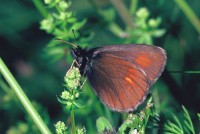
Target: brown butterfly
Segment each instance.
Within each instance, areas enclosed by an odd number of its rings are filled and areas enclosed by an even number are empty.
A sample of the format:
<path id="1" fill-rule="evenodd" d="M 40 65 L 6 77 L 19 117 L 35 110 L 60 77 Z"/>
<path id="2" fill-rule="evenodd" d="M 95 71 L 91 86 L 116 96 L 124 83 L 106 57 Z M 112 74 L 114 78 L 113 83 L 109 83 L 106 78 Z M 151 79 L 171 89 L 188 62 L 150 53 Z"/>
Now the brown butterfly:
<path id="1" fill-rule="evenodd" d="M 74 48 L 72 51 L 72 55 L 75 59 L 78 64 L 81 75 L 87 77 L 93 89 L 97 95 L 106 106 L 115 111 L 122 112 L 127 112 L 136 110 L 139 105 L 143 102 L 149 93 L 149 89 L 155 82 L 159 78 L 165 67 L 167 57 L 165 50 L 161 48 L 156 46 L 142 45 L 135 44 L 123 45 L 114 45 L 95 48 L 87 50 L 73 44 Z"/>

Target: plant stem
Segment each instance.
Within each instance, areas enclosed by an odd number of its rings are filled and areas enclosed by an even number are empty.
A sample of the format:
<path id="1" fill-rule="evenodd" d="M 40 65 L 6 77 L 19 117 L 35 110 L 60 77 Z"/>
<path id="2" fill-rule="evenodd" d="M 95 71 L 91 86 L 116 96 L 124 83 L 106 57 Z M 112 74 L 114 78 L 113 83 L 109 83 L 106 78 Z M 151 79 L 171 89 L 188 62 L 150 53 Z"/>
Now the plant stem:
<path id="1" fill-rule="evenodd" d="M 72 108 L 70 112 L 71 119 L 71 123 L 72 129 L 71 130 L 72 134 L 76 134 L 75 122 L 74 115 L 74 110 Z"/>
<path id="2" fill-rule="evenodd" d="M 125 38 L 128 37 L 128 34 L 121 29 L 116 23 L 113 23 L 108 26 L 110 27 L 108 27 L 111 32 L 115 35 L 121 38 Z"/>
<path id="3" fill-rule="evenodd" d="M 42 0 L 33 0 L 34 5 L 35 5 L 38 10 L 42 15 L 45 19 L 46 18 L 48 17 L 48 12 L 41 1 Z"/>
<path id="4" fill-rule="evenodd" d="M 189 74 L 200 74 L 200 71 L 169 71 L 169 73 L 176 73 Z"/>
<path id="5" fill-rule="evenodd" d="M 110 0 L 110 1 L 116 9 L 118 12 L 120 16 L 126 25 L 132 28 L 136 27 L 135 26 L 133 22 L 133 18 L 132 18 L 130 13 L 129 12 L 126 7 L 121 0 Z"/>
<path id="6" fill-rule="evenodd" d="M 157 113 L 160 113 L 160 108 L 159 110 L 160 105 L 159 96 L 158 89 L 155 89 L 153 93 L 152 94 L 154 106 Z"/>
<path id="7" fill-rule="evenodd" d="M 40 116 L 37 112 L 28 98 L 25 94 L 22 89 L 13 76 L 6 66 L 2 59 L 0 57 L 0 72 L 8 83 L 15 93 L 17 97 L 20 101 L 29 115 L 32 119 L 33 121 L 41 132 L 41 133 L 46 134 L 51 134 L 50 130 L 48 128 Z"/>
<path id="8" fill-rule="evenodd" d="M 130 7 L 130 11 L 131 15 L 134 15 L 138 4 L 138 0 L 131 0 Z"/>
<path id="9" fill-rule="evenodd" d="M 188 18 L 189 20 L 195 28 L 200 35 L 200 21 L 196 15 L 193 11 L 185 1 L 186 0 L 175 0 L 176 4 L 178 5 Z"/>

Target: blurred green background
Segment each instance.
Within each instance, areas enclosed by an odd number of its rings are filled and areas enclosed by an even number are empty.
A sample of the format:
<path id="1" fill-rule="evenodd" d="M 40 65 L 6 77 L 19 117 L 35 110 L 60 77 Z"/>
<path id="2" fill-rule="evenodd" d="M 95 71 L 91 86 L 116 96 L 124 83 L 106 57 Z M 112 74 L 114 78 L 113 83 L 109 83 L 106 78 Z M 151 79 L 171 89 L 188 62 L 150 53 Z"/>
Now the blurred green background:
<path id="1" fill-rule="evenodd" d="M 69 115 L 64 112 L 61 105 L 57 100 L 57 96 L 63 91 L 63 78 L 70 65 L 69 59 L 66 63 L 66 57 L 52 62 L 51 57 L 46 54 L 46 45 L 55 37 L 40 29 L 40 23 L 43 17 L 32 1 L 26 0 L 12 0 L 8 1 L 2 1 L 0 5 L 0 56 L 14 75 L 26 94 L 32 101 L 37 102 L 36 106 L 45 119 L 48 123 L 51 130 L 54 131 L 54 125 L 59 119 L 67 123 L 69 119 Z M 182 71 L 196 71 L 200 70 L 200 64 L 199 60 L 200 54 L 200 31 L 191 24 L 191 19 L 186 16 L 176 1 L 158 0 L 140 0 L 136 6 L 136 10 L 142 7 L 146 7 L 149 11 L 149 17 L 154 18 L 161 17 L 161 22 L 159 28 L 165 29 L 165 33 L 161 37 L 153 39 L 153 44 L 160 46 L 166 50 L 168 59 L 165 71 L 152 90 L 156 95 L 154 96 L 158 103 L 160 112 L 167 116 L 169 113 L 180 114 L 182 110 L 181 105 L 184 105 L 188 110 L 194 123 L 196 131 L 200 132 L 197 115 L 200 111 L 200 73 L 185 73 Z M 105 18 L 101 16 L 97 10 L 96 6 L 103 10 L 115 8 L 110 0 L 73 0 L 69 10 L 75 12 L 75 16 L 79 20 L 87 19 L 86 24 L 78 30 L 80 36 L 87 36 L 88 33 L 92 33 L 92 37 L 88 42 L 87 47 L 94 47 L 98 46 L 124 43 L 124 37 L 117 36 L 108 28 L 108 24 Z M 0 86 L 0 133 L 15 133 L 20 127 L 27 127 L 27 124 L 32 125 L 31 122 L 21 104 L 13 94 L 6 92 L 11 89 L 6 90 Z M 94 125 L 98 117 L 110 111 L 104 107 L 95 96 L 91 98 L 90 90 L 87 84 L 84 89 L 87 95 L 83 95 L 89 106 L 93 105 L 92 108 L 82 109 L 75 114 L 75 119 L 78 126 L 86 126 L 88 133 L 97 131 Z M 200 12 L 199 8 L 200 2 L 199 0 L 186 1 L 195 14 L 200 18 Z M 122 122 L 122 118 L 119 113 L 112 112 L 111 116 L 106 118 L 112 118 L 111 124 L 117 128 Z M 123 29 L 125 29 L 126 25 L 116 10 L 115 10 L 116 16 L 113 21 Z M 126 7 L 130 7 L 131 1 L 125 0 L 123 2 Z M 30 130 L 34 133 L 36 128 L 32 126 Z M 97 110 L 96 104 L 97 102 L 101 109 Z M 72 31 L 68 31 L 68 34 L 73 37 Z M 82 44 L 81 40 L 78 39 L 78 43 Z M 5 81 L 2 77 L 0 81 Z M 71 39 L 70 42 L 76 41 Z M 137 42 L 130 42 L 133 44 Z"/>

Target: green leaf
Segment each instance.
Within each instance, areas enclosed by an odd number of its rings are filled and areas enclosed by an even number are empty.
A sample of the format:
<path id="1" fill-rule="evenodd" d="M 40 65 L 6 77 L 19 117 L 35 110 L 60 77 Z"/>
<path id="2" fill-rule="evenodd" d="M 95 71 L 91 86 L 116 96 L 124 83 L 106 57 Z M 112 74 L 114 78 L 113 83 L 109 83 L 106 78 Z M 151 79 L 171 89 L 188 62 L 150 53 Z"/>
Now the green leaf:
<path id="1" fill-rule="evenodd" d="M 86 107 L 80 103 L 76 101 L 73 102 L 73 103 L 77 108 L 81 108 Z"/>
<path id="2" fill-rule="evenodd" d="M 167 133 L 178 133 L 182 134 L 186 133 L 195 134 L 195 132 L 192 121 L 191 120 L 190 116 L 187 110 L 183 105 L 182 107 L 184 111 L 184 117 L 186 118 L 181 119 L 183 120 L 178 119 L 176 115 L 173 114 L 173 118 L 175 122 L 176 123 L 170 122 L 172 121 L 167 121 L 167 122 L 164 126 L 164 131 Z"/>
<path id="3" fill-rule="evenodd" d="M 64 1 L 59 1 L 58 6 L 61 11 L 65 11 L 67 8 L 71 6 L 71 1 L 68 2 Z"/>
<path id="4" fill-rule="evenodd" d="M 77 19 L 73 17 L 69 18 L 67 20 L 68 23 L 75 23 L 76 20 L 77 22 Z"/>
<path id="5" fill-rule="evenodd" d="M 146 19 L 149 17 L 149 12 L 147 8 L 145 7 L 140 8 L 136 13 L 136 16 L 139 18 L 141 18 L 145 20 Z"/>
<path id="6" fill-rule="evenodd" d="M 71 12 L 69 11 L 65 13 L 67 18 L 72 17 L 73 13 L 71 10 Z"/>
<path id="7" fill-rule="evenodd" d="M 123 123 L 119 128 L 118 130 L 120 134 L 125 134 L 125 131 L 127 128 L 128 127 L 126 123 Z"/>
<path id="8" fill-rule="evenodd" d="M 160 37 L 165 34 L 166 30 L 164 29 L 159 29 L 155 30 L 151 33 L 153 37 Z"/>
<path id="9" fill-rule="evenodd" d="M 183 131 L 182 125 L 181 124 L 178 118 L 176 118 L 178 117 L 173 114 L 173 118 L 177 124 L 179 128 Z"/>
<path id="10" fill-rule="evenodd" d="M 148 23 L 149 27 L 153 28 L 157 28 L 160 24 L 161 22 L 161 18 L 157 17 L 159 18 L 153 19 L 152 18 L 148 20 Z"/>
<path id="11" fill-rule="evenodd" d="M 49 15 L 46 19 L 43 19 L 40 23 L 41 27 L 40 25 L 40 29 L 45 30 L 47 32 L 51 32 L 54 28 L 54 21 L 53 17 Z"/>
<path id="12" fill-rule="evenodd" d="M 86 20 L 86 19 L 83 20 L 79 22 L 75 22 L 77 23 L 73 24 L 72 29 L 79 30 L 84 24 L 85 26 Z"/>
<path id="13" fill-rule="evenodd" d="M 184 122 L 187 127 L 186 130 L 189 129 L 192 134 L 195 134 L 195 132 L 192 121 L 190 117 L 189 113 L 185 107 L 183 105 L 182 107 L 185 113 L 184 114 L 184 115 L 187 120 L 185 121 Z"/>
<path id="14" fill-rule="evenodd" d="M 68 101 L 62 99 L 58 97 L 57 96 L 58 101 L 62 104 L 63 104 L 67 105 L 68 103 Z"/>
<path id="15" fill-rule="evenodd" d="M 169 133 L 172 132 L 170 133 L 184 134 L 177 125 L 169 121 L 166 121 L 168 122 L 164 125 L 165 131 L 165 132 Z"/>
<path id="16" fill-rule="evenodd" d="M 96 125 L 98 132 L 103 133 L 104 130 L 108 130 L 112 131 L 113 129 L 109 121 L 104 117 L 99 117 L 96 122 Z"/>

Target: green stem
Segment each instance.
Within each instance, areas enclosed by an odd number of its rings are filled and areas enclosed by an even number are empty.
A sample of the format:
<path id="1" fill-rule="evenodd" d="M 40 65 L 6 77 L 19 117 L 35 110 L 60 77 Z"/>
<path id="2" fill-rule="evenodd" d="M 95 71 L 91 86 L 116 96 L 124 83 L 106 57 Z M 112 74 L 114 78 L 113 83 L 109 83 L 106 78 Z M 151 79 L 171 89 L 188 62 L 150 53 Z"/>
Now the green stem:
<path id="1" fill-rule="evenodd" d="M 128 34 L 121 29 L 116 23 L 111 23 L 108 28 L 109 28 L 110 31 L 115 35 L 121 38 L 124 38 L 128 36 Z"/>
<path id="2" fill-rule="evenodd" d="M 50 130 L 48 128 L 40 116 L 37 112 L 28 98 L 25 94 L 22 89 L 13 76 L 6 66 L 2 59 L 0 57 L 0 72 L 5 79 L 13 90 L 20 101 L 29 115 L 32 119 L 33 121 L 39 129 L 42 132 L 40 133 L 47 134 L 51 134 Z"/>
<path id="3" fill-rule="evenodd" d="M 110 1 L 116 9 L 122 19 L 126 25 L 132 28 L 136 27 L 135 26 L 133 22 L 133 19 L 131 15 L 128 10 L 124 4 L 121 0 L 110 0 Z"/>
<path id="4" fill-rule="evenodd" d="M 200 71 L 183 71 L 183 73 L 188 74 L 197 74 L 198 73 L 199 75 Z"/>
<path id="5" fill-rule="evenodd" d="M 200 71 L 169 71 L 169 73 L 176 73 L 189 74 L 200 74 Z"/>
<path id="6" fill-rule="evenodd" d="M 160 108 L 159 110 L 160 105 L 159 96 L 158 89 L 155 89 L 153 93 L 152 94 L 154 106 L 157 113 L 160 113 Z"/>
<path id="7" fill-rule="evenodd" d="M 137 8 L 138 2 L 138 0 L 131 0 L 130 7 L 130 12 L 133 16 L 134 15 Z"/>
<path id="8" fill-rule="evenodd" d="M 70 112 L 71 119 L 71 123 L 72 129 L 71 130 L 72 134 L 76 134 L 75 121 L 74 116 L 74 112 L 72 108 Z"/>
<path id="9" fill-rule="evenodd" d="M 42 15 L 45 19 L 46 18 L 48 17 L 48 12 L 41 1 L 42 0 L 33 0 L 34 5 L 35 5 L 38 10 Z"/>
<path id="10" fill-rule="evenodd" d="M 145 118 L 144 126 L 142 127 L 142 134 L 145 134 L 145 130 L 147 126 L 148 121 L 150 116 L 150 113 L 147 113 L 147 112 L 145 113 L 146 114 L 146 117 Z M 150 110 L 150 109 L 149 109 Z M 150 112 L 151 112 L 151 111 Z"/>
<path id="11" fill-rule="evenodd" d="M 176 3 L 182 10 L 188 18 L 189 20 L 193 25 L 199 34 L 200 34 L 200 21 L 196 15 L 193 11 L 185 1 L 186 0 L 175 0 Z"/>

